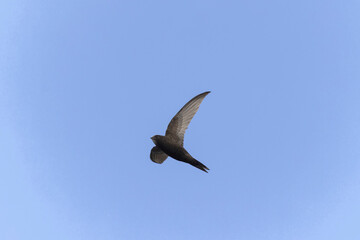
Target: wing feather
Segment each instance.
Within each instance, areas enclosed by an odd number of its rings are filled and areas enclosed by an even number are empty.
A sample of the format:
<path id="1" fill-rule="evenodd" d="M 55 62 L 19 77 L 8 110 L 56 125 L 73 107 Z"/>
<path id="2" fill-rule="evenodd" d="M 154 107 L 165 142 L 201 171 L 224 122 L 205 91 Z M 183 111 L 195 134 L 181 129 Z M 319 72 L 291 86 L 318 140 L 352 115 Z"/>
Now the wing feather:
<path id="1" fill-rule="evenodd" d="M 198 95 L 193 98 L 181 108 L 181 109 L 173 118 L 170 122 L 166 131 L 166 135 L 174 140 L 182 146 L 183 146 L 183 144 L 185 132 L 189 125 L 192 119 L 198 110 L 201 103 L 206 96 L 211 91 L 207 91 Z"/>
<path id="2" fill-rule="evenodd" d="M 159 147 L 155 146 L 156 147 L 153 147 L 150 154 L 150 158 L 153 162 L 161 164 L 167 159 L 168 155 L 163 152 Z"/>

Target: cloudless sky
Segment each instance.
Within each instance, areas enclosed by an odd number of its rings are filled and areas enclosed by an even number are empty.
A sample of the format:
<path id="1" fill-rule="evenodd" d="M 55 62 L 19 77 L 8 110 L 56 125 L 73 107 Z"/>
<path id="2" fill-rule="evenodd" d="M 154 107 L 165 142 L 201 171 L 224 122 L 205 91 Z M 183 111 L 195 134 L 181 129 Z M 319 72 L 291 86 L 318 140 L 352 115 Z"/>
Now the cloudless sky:
<path id="1" fill-rule="evenodd" d="M 3 0 L 0 4 L 0 240 L 44 239 L 137 240 L 219 239 L 274 240 L 360 240 L 360 2 L 355 0 L 253 1 L 217 1 L 211 0 L 173 1 L 47 1 Z M 153 144 L 150 137 L 156 134 L 164 134 L 168 123 L 180 108 L 195 95 L 208 90 L 212 91 L 205 99 L 185 134 L 185 147 L 197 159 L 211 169 L 207 174 L 189 165 L 170 159 L 159 165 L 151 162 L 149 155 Z"/>

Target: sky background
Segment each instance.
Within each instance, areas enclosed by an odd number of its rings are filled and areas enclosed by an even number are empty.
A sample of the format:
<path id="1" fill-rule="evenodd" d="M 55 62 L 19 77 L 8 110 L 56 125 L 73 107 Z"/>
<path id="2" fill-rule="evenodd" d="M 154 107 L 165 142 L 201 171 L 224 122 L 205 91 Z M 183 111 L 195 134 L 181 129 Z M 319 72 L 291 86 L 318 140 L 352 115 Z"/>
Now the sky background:
<path id="1" fill-rule="evenodd" d="M 360 233 L 360 2 L 356 0 L 342 1 L 305 0 L 301 1 L 274 0 L 216 1 L 212 0 L 170 1 L 51 1 L 1 0 L 0 5 L 0 240 L 44 239 L 139 240 L 217 239 L 276 240 L 359 240 Z M 164 134 L 169 121 L 186 102 L 196 95 L 208 90 L 212 91 L 205 99 L 185 135 L 185 146 L 192 155 L 211 169 L 207 174 L 189 165 L 170 159 L 159 165 L 150 161 L 149 156 L 153 144 L 150 137 L 156 134 Z"/>

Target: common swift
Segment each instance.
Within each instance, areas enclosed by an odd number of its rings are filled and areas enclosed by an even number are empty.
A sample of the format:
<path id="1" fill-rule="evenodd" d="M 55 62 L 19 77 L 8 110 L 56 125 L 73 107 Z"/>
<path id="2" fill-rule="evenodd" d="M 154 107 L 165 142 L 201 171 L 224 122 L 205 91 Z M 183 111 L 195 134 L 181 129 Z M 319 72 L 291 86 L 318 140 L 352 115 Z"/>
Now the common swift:
<path id="1" fill-rule="evenodd" d="M 211 91 L 207 91 L 196 96 L 183 106 L 179 112 L 173 117 L 168 126 L 166 131 L 165 136 L 155 135 L 151 138 L 156 146 L 152 148 L 150 155 L 151 160 L 156 163 L 160 164 L 164 162 L 167 158 L 169 156 L 179 161 L 185 162 L 190 164 L 195 167 L 205 172 L 209 170 L 205 165 L 198 161 L 189 154 L 183 146 L 185 132 L 192 119 L 198 110 L 201 103 L 205 97 Z"/>

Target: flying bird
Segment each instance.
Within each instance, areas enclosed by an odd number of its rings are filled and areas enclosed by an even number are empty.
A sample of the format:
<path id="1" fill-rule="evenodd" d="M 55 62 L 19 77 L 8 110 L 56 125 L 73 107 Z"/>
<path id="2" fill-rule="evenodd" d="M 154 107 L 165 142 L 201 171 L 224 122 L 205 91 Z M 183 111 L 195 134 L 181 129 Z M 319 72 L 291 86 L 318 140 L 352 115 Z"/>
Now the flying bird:
<path id="1" fill-rule="evenodd" d="M 198 161 L 189 154 L 186 150 L 183 145 L 185 132 L 192 119 L 198 110 L 200 105 L 203 100 L 211 91 L 207 91 L 198 95 L 193 98 L 181 108 L 179 112 L 173 117 L 168 126 L 166 131 L 165 136 L 155 135 L 151 138 L 156 146 L 152 148 L 150 155 L 151 160 L 156 163 L 160 164 L 164 162 L 167 158 L 169 156 L 179 161 L 185 162 L 190 164 L 195 167 L 205 172 L 210 169 L 205 166 L 205 165 Z"/>

